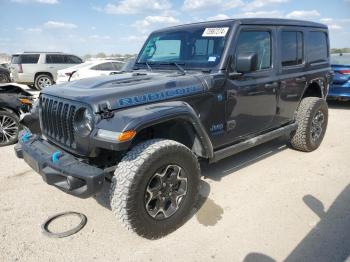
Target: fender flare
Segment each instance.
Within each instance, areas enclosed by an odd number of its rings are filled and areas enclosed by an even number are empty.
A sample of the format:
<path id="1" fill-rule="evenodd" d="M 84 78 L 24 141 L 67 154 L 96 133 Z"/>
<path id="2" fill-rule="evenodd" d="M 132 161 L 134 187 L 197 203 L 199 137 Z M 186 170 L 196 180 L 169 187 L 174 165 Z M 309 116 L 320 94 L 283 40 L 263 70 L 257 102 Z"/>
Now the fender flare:
<path id="1" fill-rule="evenodd" d="M 191 125 L 202 146 L 204 157 L 209 158 L 213 158 L 213 147 L 209 137 L 199 118 L 193 108 L 188 103 L 181 101 L 173 101 L 169 102 L 164 102 L 145 105 L 130 108 L 114 112 L 114 117 L 111 119 L 103 120 L 98 124 L 98 128 L 109 130 L 117 130 L 118 132 L 122 132 L 130 130 L 134 130 L 138 133 L 144 129 L 155 125 L 173 120 L 182 120 Z M 132 140 L 127 142 L 130 147 Z"/>

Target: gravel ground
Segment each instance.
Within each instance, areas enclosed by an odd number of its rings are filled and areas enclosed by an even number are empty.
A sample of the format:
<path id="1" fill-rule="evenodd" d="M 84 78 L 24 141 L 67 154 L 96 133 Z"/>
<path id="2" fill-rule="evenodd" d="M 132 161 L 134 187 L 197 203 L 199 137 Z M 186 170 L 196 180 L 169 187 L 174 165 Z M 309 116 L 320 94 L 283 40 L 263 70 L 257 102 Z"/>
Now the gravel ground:
<path id="1" fill-rule="evenodd" d="M 210 166 L 202 166 L 203 172 L 200 209 L 187 223 L 175 232 L 160 240 L 146 240 L 124 229 L 109 210 L 103 197 L 92 198 L 84 200 L 67 195 L 48 185 L 21 160 L 15 157 L 12 146 L 0 148 L 0 261 L 209 261 L 344 261 L 350 256 L 350 163 L 349 159 L 350 153 L 349 141 L 350 135 L 350 103 L 331 103 L 329 126 L 323 143 L 317 151 L 310 153 L 297 152 L 287 147 L 283 139 L 276 140 L 224 160 Z M 75 211 L 84 213 L 88 219 L 87 225 L 75 235 L 61 239 L 48 238 L 41 233 L 40 225 L 48 217 L 61 211 Z M 64 229 L 78 221 L 63 220 L 52 228 Z"/>

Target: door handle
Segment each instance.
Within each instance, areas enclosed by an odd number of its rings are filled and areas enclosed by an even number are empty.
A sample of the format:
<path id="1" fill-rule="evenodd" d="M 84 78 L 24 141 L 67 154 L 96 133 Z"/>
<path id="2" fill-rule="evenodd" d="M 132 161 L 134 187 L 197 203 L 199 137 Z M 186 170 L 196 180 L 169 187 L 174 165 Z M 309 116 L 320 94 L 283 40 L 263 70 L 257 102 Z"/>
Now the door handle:
<path id="1" fill-rule="evenodd" d="M 306 82 L 306 78 L 304 77 L 299 77 L 301 78 L 297 78 L 294 80 L 298 83 Z"/>
<path id="2" fill-rule="evenodd" d="M 278 82 L 275 82 L 271 83 L 265 84 L 265 88 L 268 89 L 277 88 L 278 86 Z"/>

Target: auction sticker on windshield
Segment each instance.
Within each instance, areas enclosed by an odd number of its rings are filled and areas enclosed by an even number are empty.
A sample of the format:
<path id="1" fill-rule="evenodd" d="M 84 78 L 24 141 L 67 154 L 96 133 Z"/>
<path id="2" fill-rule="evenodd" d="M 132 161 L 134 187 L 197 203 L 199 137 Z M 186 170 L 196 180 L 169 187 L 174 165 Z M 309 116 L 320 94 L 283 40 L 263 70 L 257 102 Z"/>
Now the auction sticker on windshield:
<path id="1" fill-rule="evenodd" d="M 222 27 L 218 28 L 205 28 L 204 33 L 203 31 L 202 37 L 223 37 L 227 34 L 229 27 Z"/>

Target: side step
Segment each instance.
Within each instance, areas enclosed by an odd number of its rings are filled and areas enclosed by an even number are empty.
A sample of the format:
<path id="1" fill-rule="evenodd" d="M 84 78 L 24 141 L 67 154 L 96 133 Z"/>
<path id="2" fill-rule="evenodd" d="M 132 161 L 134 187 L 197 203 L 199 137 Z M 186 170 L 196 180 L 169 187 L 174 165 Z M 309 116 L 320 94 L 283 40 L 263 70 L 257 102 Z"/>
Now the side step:
<path id="1" fill-rule="evenodd" d="M 258 136 L 231 146 L 218 150 L 214 152 L 214 156 L 210 161 L 211 163 L 216 162 L 222 159 L 232 155 L 236 154 L 253 147 L 269 141 L 279 137 L 286 134 L 290 133 L 296 130 L 298 126 L 296 122 L 292 124 L 288 125 L 280 128 Z"/>

